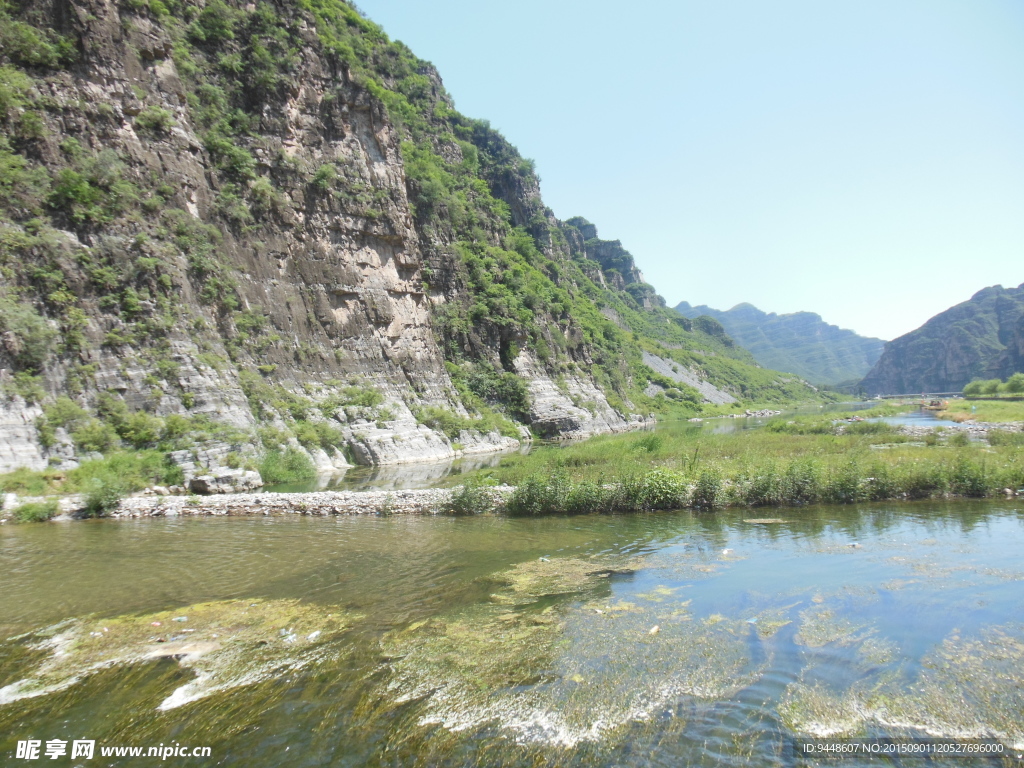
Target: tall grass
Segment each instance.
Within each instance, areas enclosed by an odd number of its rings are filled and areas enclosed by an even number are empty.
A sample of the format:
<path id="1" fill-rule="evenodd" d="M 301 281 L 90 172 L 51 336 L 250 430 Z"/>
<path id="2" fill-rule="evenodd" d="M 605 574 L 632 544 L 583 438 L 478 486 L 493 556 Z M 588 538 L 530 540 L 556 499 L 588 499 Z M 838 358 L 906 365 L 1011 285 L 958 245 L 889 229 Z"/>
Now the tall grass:
<path id="1" fill-rule="evenodd" d="M 1004 488 L 1024 489 L 1024 437 L 1013 433 L 994 433 L 991 447 L 979 443 L 920 445 L 897 433 L 889 425 L 872 422 L 843 423 L 844 433 L 837 434 L 830 415 L 801 419 L 782 419 L 770 428 L 722 434 L 671 426 L 652 433 L 605 436 L 566 446 L 539 448 L 530 454 L 506 457 L 498 467 L 473 472 L 470 479 L 517 486 L 506 506 L 506 513 L 517 515 L 624 511 L 687 507 L 706 511 L 728 506 L 755 507 L 949 497 L 979 497 L 1001 493 Z"/>
<path id="2" fill-rule="evenodd" d="M 48 521 L 58 514 L 59 508 L 57 499 L 53 498 L 40 502 L 33 502 L 24 504 L 15 509 L 13 515 L 14 519 L 19 523 L 40 522 Z"/>
<path id="3" fill-rule="evenodd" d="M 89 493 L 98 485 L 116 485 L 122 488 L 124 493 L 130 493 L 155 484 L 174 485 L 184 482 L 181 468 L 171 463 L 163 452 L 154 450 L 113 452 L 102 459 L 86 461 L 76 468 L 68 471 L 60 470 L 36 471 L 21 469 L 0 476 L 0 491 L 32 496 L 37 496 L 55 493 Z"/>
<path id="4" fill-rule="evenodd" d="M 531 476 L 518 486 L 507 501 L 504 510 L 507 514 L 519 516 L 559 513 L 574 514 L 596 512 L 611 512 L 679 508 L 687 502 L 688 494 L 685 478 L 679 473 L 666 470 L 654 470 L 643 475 L 628 476 L 611 483 L 587 480 L 575 482 L 562 472 L 547 476 Z"/>
<path id="5" fill-rule="evenodd" d="M 609 483 L 572 479 L 564 473 L 531 475 L 523 480 L 506 503 L 505 512 L 512 515 L 568 514 L 686 508 L 708 511 L 724 507 L 794 506 L 816 503 L 847 504 L 872 501 L 921 499 L 939 497 L 984 497 L 1024 485 L 1024 469 L 1019 465 L 988 461 L 966 451 L 925 461 L 901 462 L 851 460 L 831 464 L 814 458 L 802 458 L 786 462 L 768 461 L 729 472 L 716 465 L 707 465 L 691 475 L 665 470 L 634 474 Z"/>
<path id="6" fill-rule="evenodd" d="M 950 402 L 945 410 L 941 412 L 941 416 L 955 421 L 964 421 L 972 419 L 982 422 L 1002 423 L 1017 422 L 1024 422 L 1024 401 L 974 400 L 955 400 Z"/>

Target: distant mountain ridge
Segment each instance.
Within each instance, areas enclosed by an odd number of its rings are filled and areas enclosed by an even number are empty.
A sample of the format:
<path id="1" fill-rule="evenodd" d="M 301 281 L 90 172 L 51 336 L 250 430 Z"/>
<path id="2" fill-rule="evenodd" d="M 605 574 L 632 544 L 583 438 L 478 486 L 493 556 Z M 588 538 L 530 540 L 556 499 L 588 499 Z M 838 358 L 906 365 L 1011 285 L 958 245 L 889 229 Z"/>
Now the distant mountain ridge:
<path id="1" fill-rule="evenodd" d="M 933 317 L 919 328 L 888 343 L 880 358 L 861 384 L 869 395 L 957 391 L 974 379 L 1006 378 L 1015 372 L 1024 371 L 1024 284 L 1014 288 L 1004 288 L 1000 285 L 984 288 L 969 299 Z"/>
<path id="2" fill-rule="evenodd" d="M 825 322 L 820 315 L 808 311 L 785 314 L 767 313 L 748 303 L 741 303 L 726 311 L 714 309 L 705 305 L 693 306 L 684 301 L 675 310 L 692 319 L 704 314 L 717 319 L 738 344 L 750 351 L 759 364 L 765 367 L 794 373 L 813 383 L 836 384 L 858 380 L 866 374 L 879 359 L 885 344 L 884 340 L 861 336 L 853 332 Z"/>

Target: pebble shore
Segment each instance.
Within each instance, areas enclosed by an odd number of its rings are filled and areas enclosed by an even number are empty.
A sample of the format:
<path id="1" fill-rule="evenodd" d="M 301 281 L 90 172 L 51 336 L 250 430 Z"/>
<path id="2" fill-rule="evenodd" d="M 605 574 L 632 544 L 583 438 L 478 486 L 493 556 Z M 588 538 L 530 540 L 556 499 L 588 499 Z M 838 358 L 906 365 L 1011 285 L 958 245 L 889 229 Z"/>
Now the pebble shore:
<path id="1" fill-rule="evenodd" d="M 407 514 L 434 515 L 442 513 L 452 494 L 451 489 L 417 489 L 388 491 L 324 491 L 304 493 L 246 493 L 205 496 L 137 496 L 124 499 L 116 510 L 107 516 L 113 518 L 171 517 L 182 516 L 221 516 L 282 515 L 293 514 L 314 516 Z M 486 489 L 496 504 L 501 504 L 514 489 L 510 486 L 497 486 Z"/>
<path id="2" fill-rule="evenodd" d="M 898 428 L 898 432 L 911 436 L 924 436 L 939 429 L 944 430 L 948 435 L 958 431 L 965 431 L 972 437 L 983 438 L 989 431 L 996 430 L 1008 432 L 1024 432 L 1024 423 L 1019 422 L 1001 423 L 974 422 L 970 421 L 959 423 L 950 422 L 934 426 L 902 425 Z"/>

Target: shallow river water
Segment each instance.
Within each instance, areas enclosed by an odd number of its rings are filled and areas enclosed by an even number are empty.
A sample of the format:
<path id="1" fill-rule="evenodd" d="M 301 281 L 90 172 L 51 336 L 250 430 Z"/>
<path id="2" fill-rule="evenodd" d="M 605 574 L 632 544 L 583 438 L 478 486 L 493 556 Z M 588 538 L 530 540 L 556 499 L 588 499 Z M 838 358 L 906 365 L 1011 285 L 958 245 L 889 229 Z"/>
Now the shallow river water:
<path id="1" fill-rule="evenodd" d="M 47 759 L 47 765 L 415 766 L 510 765 L 642 766 L 814 764 L 793 756 L 794 735 L 987 736 L 1024 748 L 1024 504 L 995 501 L 728 511 L 706 516 L 687 512 L 541 519 L 471 518 L 247 518 L 77 522 L 0 527 L 0 764 L 34 764 L 14 758 L 18 740 L 96 740 L 95 760 Z M 173 744 L 211 747 L 210 758 L 99 758 L 99 745 L 147 746 Z M 993 764 L 1022 764 L 1013 755 Z"/>

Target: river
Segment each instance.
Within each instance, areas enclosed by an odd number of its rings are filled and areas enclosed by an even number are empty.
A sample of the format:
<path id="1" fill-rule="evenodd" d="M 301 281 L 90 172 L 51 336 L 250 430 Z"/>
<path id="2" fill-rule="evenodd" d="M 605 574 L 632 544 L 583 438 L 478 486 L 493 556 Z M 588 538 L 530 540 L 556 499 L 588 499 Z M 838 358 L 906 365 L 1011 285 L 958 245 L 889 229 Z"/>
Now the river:
<path id="1" fill-rule="evenodd" d="M 19 740 L 88 739 L 99 745 L 210 747 L 210 758 L 56 760 L 53 765 L 351 766 L 576 765 L 582 766 L 791 765 L 796 734 L 993 736 L 1024 747 L 1024 566 L 1024 505 L 1016 501 L 979 501 L 545 518 L 251 518 L 94 521 L 1 527 L 0 654 L 0 756 L 14 755 Z M 848 758 L 843 765 L 879 764 Z"/>

